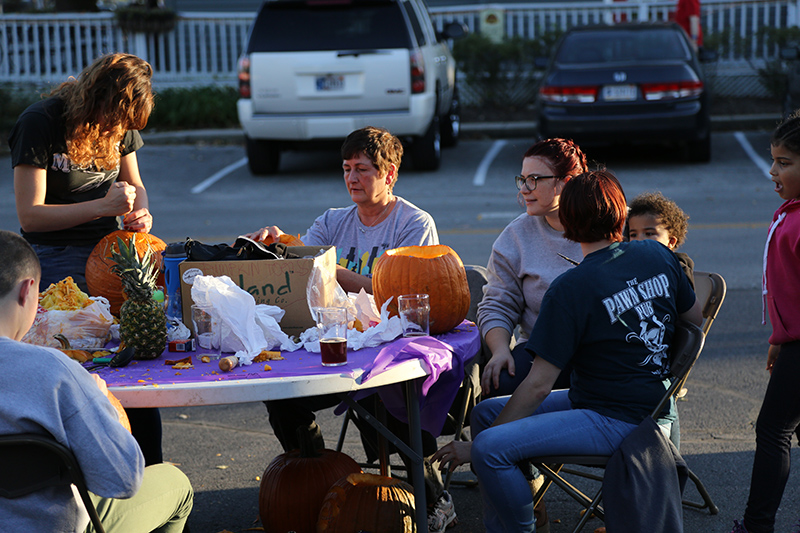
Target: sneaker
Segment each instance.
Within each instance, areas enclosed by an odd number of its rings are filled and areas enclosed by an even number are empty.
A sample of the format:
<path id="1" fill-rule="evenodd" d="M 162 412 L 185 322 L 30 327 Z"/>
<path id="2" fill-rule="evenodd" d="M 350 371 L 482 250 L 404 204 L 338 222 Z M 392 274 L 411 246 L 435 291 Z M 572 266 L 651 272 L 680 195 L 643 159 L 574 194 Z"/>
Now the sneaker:
<path id="1" fill-rule="evenodd" d="M 734 520 L 734 526 L 731 532 L 732 533 L 748 533 L 748 532 L 743 523 L 744 522 L 740 523 L 738 520 Z"/>
<path id="2" fill-rule="evenodd" d="M 451 495 L 447 491 L 443 491 L 442 495 L 438 499 L 434 507 L 428 511 L 428 527 L 429 533 L 442 533 L 447 529 L 457 524 L 457 517 Z"/>

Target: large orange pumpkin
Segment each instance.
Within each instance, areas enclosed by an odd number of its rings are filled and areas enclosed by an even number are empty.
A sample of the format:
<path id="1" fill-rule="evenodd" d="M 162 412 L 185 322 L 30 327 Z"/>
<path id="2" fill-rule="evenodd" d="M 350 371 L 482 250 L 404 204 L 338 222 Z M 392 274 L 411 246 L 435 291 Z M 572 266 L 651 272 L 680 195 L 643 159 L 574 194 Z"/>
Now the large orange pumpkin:
<path id="1" fill-rule="evenodd" d="M 430 334 L 446 333 L 461 323 L 467 315 L 470 302 L 470 293 L 465 270 L 462 261 L 455 251 L 445 245 L 432 245 L 430 246 L 410 246 L 388 250 L 375 262 L 372 280 L 374 299 L 379 309 L 391 296 L 393 299 L 388 308 L 392 316 L 397 315 L 397 297 L 404 294 L 428 293 L 430 308 Z"/>
<path id="2" fill-rule="evenodd" d="M 386 533 L 412 533 L 416 531 L 414 498 L 412 487 L 407 483 L 394 478 L 364 473 L 355 473 L 337 481 L 327 494 L 321 508 L 317 525 L 317 533 L 351 533 L 357 531 L 364 531 Z"/>
<path id="3" fill-rule="evenodd" d="M 292 531 L 299 533 L 313 533 L 322 503 L 331 486 L 337 481 L 351 473 L 361 472 L 359 465 L 346 454 L 327 449 L 316 451 L 307 436 L 303 436 L 301 428 L 298 433 L 301 441 L 301 449 L 287 452 L 276 457 L 265 470 L 260 486 L 259 501 L 259 513 L 264 530 L 268 533 L 285 533 Z"/>
<path id="4" fill-rule="evenodd" d="M 131 428 L 128 416 L 121 403 L 112 393 L 107 391 L 107 396 L 110 402 L 114 407 L 118 414 L 120 422 L 129 432 L 131 432 Z"/>
<path id="5" fill-rule="evenodd" d="M 86 281 L 91 296 L 102 296 L 109 300 L 111 313 L 118 316 L 121 306 L 125 299 L 120 278 L 112 272 L 111 267 L 115 264 L 111 256 L 112 249 L 117 250 L 117 237 L 121 237 L 124 242 L 129 242 L 134 232 L 119 230 L 111 233 L 103 238 L 95 247 L 88 258 L 86 266 Z M 138 254 L 141 259 L 148 247 L 153 249 L 153 257 L 160 271 L 163 257 L 161 253 L 166 247 L 166 243 L 158 237 L 145 233 L 136 233 L 136 245 Z M 164 286 L 163 271 L 159 276 L 157 284 Z"/>

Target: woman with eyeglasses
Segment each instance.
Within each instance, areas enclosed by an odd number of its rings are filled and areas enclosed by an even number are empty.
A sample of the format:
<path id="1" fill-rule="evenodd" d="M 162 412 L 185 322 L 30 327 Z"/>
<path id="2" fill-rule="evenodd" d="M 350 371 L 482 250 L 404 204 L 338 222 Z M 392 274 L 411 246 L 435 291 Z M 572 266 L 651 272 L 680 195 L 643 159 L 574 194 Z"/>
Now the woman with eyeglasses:
<path id="1" fill-rule="evenodd" d="M 511 395 L 525 377 L 532 364 L 532 356 L 523 348 L 538 317 L 542 299 L 551 282 L 582 259 L 581 247 L 578 243 L 566 240 L 563 235 L 564 228 L 559 220 L 559 208 L 561 193 L 565 184 L 573 177 L 587 171 L 586 156 L 573 141 L 555 138 L 542 140 L 530 147 L 523 156 L 521 175 L 515 177 L 515 182 L 526 211 L 508 224 L 493 245 L 488 265 L 488 282 L 484 290 L 484 296 L 478 308 L 478 323 L 483 337 L 492 355 L 482 372 L 481 385 L 486 396 Z M 562 388 L 568 387 L 569 372 L 567 368 L 556 386 Z M 521 330 L 515 346 L 512 350 L 511 342 L 514 331 L 519 324 Z"/>

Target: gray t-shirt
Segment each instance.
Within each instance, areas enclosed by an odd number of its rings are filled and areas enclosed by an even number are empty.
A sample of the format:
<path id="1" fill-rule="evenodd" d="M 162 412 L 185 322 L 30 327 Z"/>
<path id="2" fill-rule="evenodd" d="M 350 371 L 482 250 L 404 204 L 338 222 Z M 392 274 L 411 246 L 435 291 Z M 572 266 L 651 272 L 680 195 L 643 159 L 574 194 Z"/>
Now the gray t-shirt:
<path id="1" fill-rule="evenodd" d="M 580 245 L 564 238 L 563 233 L 554 229 L 540 216 L 530 216 L 524 213 L 508 224 L 493 245 L 488 265 L 488 282 L 484 289 L 484 295 L 477 312 L 477 321 L 483 336 L 494 327 L 502 327 L 512 334 L 517 325 L 521 326 L 521 342 L 527 339 L 538 317 L 543 296 L 554 279 L 574 265 L 557 254 L 561 253 L 572 260 L 581 261 L 582 253 Z"/>
<path id="2" fill-rule="evenodd" d="M 72 450 L 82 470 L 89 490 L 102 497 L 129 498 L 139 490 L 144 473 L 144 459 L 136 441 L 118 420 L 117 412 L 85 369 L 58 350 L 19 342 L 0 336 L 0 390 L 2 394 L 0 405 L 0 434 L 32 433 L 51 436 Z M 56 488 L 50 487 L 20 498 L 4 500 L 0 508 L 0 522 L 3 531 L 37 531 L 82 532 L 88 523 L 88 516 L 70 488 L 64 486 Z"/>
<path id="3" fill-rule="evenodd" d="M 373 227 L 365 226 L 359 219 L 356 205 L 345 208 L 331 208 L 319 216 L 301 239 L 305 245 L 332 245 L 336 247 L 337 264 L 357 273 L 371 277 L 374 263 L 386 250 L 404 246 L 427 245 L 439 244 L 438 235 L 434 221 L 431 215 L 400 197 L 395 195 L 397 200 L 391 212 L 385 220 Z"/>

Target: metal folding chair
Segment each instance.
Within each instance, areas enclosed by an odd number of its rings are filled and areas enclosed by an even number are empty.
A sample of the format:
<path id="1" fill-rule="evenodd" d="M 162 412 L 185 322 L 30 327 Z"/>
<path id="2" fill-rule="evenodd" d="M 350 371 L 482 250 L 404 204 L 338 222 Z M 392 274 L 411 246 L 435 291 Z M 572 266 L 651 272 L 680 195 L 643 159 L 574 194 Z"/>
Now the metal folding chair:
<path id="1" fill-rule="evenodd" d="M 482 340 L 481 350 L 464 369 L 465 376 L 460 389 L 447 416 L 443 434 L 454 434 L 454 440 L 468 440 L 463 431 L 470 410 L 479 400 L 481 392 L 480 383 L 480 364 L 484 356 L 485 347 Z M 483 287 L 488 281 L 487 272 L 485 267 L 474 265 L 465 265 L 470 293 L 470 307 L 467 314 L 466 319 L 475 322 L 477 314 L 477 306 L 483 296 Z M 359 419 L 352 409 L 348 409 L 344 416 L 336 450 L 341 451 L 349 424 L 351 420 L 357 427 L 367 430 L 364 422 Z M 374 451 L 377 456 L 385 458 L 380 461 L 380 465 L 388 465 L 386 445 L 382 438 L 378 440 L 379 449 Z M 393 465 L 382 471 L 382 475 L 391 475 L 391 467 L 402 471 L 406 468 L 402 465 Z M 451 482 L 452 473 L 448 471 L 444 483 L 444 489 L 448 489 Z M 375 463 L 360 463 L 361 468 L 378 468 Z M 475 480 L 457 482 L 466 485 L 477 485 Z M 385 414 L 379 407 L 375 413 L 379 419 Z"/>
<path id="2" fill-rule="evenodd" d="M 97 533 L 105 533 L 102 523 L 91 499 L 81 470 L 72 452 L 52 438 L 36 434 L 0 435 L 0 497 L 11 499 L 21 497 L 50 486 L 75 485 Z"/>
<path id="3" fill-rule="evenodd" d="M 578 533 L 593 515 L 604 519 L 603 509 L 600 504 L 602 496 L 602 486 L 593 497 L 589 497 L 566 480 L 561 474 L 566 473 L 576 474 L 594 479 L 603 480 L 600 476 L 587 475 L 583 472 L 564 469 L 564 464 L 598 467 L 605 467 L 611 456 L 578 456 L 574 455 L 566 456 L 556 455 L 530 458 L 530 462 L 546 477 L 544 483 L 534 496 L 534 505 L 538 504 L 551 484 L 555 484 L 570 496 L 584 506 L 585 510 L 572 533 Z M 670 350 L 670 360 L 671 372 L 674 377 L 673 382 L 651 414 L 656 420 L 662 410 L 676 392 L 683 378 L 688 374 L 701 353 L 705 338 L 702 328 L 682 320 L 676 326 Z M 697 485 L 706 498 L 707 493 L 699 480 L 690 473 L 690 477 Z"/>

